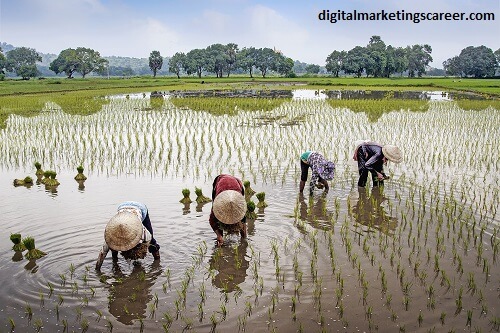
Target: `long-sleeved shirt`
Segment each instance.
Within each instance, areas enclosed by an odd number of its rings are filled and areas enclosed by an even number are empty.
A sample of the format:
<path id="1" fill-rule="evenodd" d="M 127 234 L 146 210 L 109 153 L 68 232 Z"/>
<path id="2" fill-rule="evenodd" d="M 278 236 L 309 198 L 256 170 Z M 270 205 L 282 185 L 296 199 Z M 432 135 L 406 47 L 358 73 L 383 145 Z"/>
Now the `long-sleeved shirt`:
<path id="1" fill-rule="evenodd" d="M 310 182 L 310 191 L 312 191 L 314 187 L 320 178 L 325 180 L 329 180 L 333 179 L 335 167 L 334 163 L 326 160 L 322 155 L 316 152 L 311 152 L 308 157 L 307 161 L 312 171 L 312 176 Z"/>
<path id="2" fill-rule="evenodd" d="M 225 174 L 221 174 L 214 179 L 212 190 L 212 201 L 222 192 L 226 190 L 234 190 L 240 192 L 244 195 L 244 187 L 240 179 L 230 175 Z M 213 230 L 215 231 L 219 229 L 218 224 L 218 220 L 215 216 L 212 208 L 209 219 L 209 222 Z"/>
<path id="3" fill-rule="evenodd" d="M 363 144 L 359 146 L 358 159 L 358 169 L 365 169 L 371 172 L 371 173 L 378 172 L 382 170 L 380 166 L 383 165 L 382 160 L 384 156 L 382 152 L 382 146 L 378 144 L 374 143 Z"/>
<path id="4" fill-rule="evenodd" d="M 139 219 L 143 222 L 148 214 L 147 208 L 144 204 L 132 201 L 128 201 L 119 205 L 117 209 L 117 214 L 123 211 L 127 211 L 137 215 Z M 110 249 L 110 248 L 106 242 L 103 243 L 101 250 L 95 267 L 99 269 L 106 256 Z M 140 242 L 150 242 L 153 238 L 151 234 L 143 224 L 142 230 L 142 234 Z"/>

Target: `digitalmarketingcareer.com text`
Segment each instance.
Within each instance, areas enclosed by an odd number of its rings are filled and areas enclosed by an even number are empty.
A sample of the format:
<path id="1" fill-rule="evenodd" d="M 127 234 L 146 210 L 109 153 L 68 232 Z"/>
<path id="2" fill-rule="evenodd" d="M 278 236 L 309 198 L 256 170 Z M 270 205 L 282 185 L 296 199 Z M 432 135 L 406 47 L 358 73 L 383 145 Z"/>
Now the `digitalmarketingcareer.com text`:
<path id="1" fill-rule="evenodd" d="M 358 12 L 357 10 L 349 11 L 339 10 L 335 11 L 323 10 L 318 15 L 318 19 L 324 21 L 328 21 L 331 23 L 335 23 L 343 21 L 410 21 L 414 23 L 418 23 L 426 21 L 494 21 L 495 17 L 494 13 L 466 13 L 456 12 L 452 13 L 448 12 L 406 12 L 402 10 L 390 12 L 383 10 L 376 12 Z"/>

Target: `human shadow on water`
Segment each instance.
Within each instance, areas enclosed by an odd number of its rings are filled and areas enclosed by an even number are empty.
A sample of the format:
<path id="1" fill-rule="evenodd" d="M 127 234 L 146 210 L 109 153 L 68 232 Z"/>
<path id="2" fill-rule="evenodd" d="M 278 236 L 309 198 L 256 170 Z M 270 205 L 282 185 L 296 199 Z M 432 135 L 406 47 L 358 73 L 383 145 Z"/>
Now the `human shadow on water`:
<path id="1" fill-rule="evenodd" d="M 384 207 L 382 204 L 389 199 L 383 194 L 384 188 L 382 187 L 374 187 L 369 194 L 366 188 L 358 188 L 358 199 L 352 199 L 350 214 L 358 224 L 376 229 L 388 235 L 392 235 L 397 226 L 397 219 L 386 212 Z"/>
<path id="2" fill-rule="evenodd" d="M 235 290 L 238 285 L 244 282 L 247 275 L 247 270 L 249 267 L 249 261 L 246 256 L 248 244 L 246 239 L 242 239 L 241 241 L 232 244 L 226 241 L 222 247 L 214 246 L 213 253 L 209 261 L 210 270 L 216 270 L 217 272 L 212 278 L 212 283 L 214 286 L 227 292 L 231 292 Z"/>
<path id="3" fill-rule="evenodd" d="M 120 322 L 126 325 L 133 325 L 133 320 L 144 319 L 146 315 L 147 304 L 152 300 L 151 289 L 159 275 L 163 272 L 159 261 L 154 261 L 151 266 L 151 269 L 147 272 L 140 262 L 135 261 L 131 273 L 127 276 L 122 272 L 118 263 L 116 262 L 113 263 L 113 278 L 116 280 L 109 286 L 109 312 Z"/>
<path id="4" fill-rule="evenodd" d="M 336 220 L 336 214 L 332 210 L 327 208 L 326 194 L 322 193 L 319 197 L 310 196 L 307 202 L 303 193 L 299 193 L 299 211 L 301 220 L 309 223 L 312 227 L 323 230 L 331 230 Z"/>

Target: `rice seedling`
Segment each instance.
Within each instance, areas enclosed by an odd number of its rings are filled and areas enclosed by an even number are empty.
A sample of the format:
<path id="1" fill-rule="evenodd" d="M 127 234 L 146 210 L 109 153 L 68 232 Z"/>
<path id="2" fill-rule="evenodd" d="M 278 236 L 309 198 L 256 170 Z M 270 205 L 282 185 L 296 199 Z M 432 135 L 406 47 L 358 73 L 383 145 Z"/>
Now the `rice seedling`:
<path id="1" fill-rule="evenodd" d="M 33 323 L 36 332 L 40 332 L 42 330 L 43 326 L 43 322 L 41 318 L 38 318 L 34 320 L 34 325 Z"/>
<path id="2" fill-rule="evenodd" d="M 192 203 L 192 200 L 190 198 L 190 190 L 186 188 L 182 190 L 182 192 L 183 198 L 179 201 L 184 204 L 188 204 Z"/>
<path id="3" fill-rule="evenodd" d="M 25 317 L 29 318 L 28 319 L 28 321 L 31 321 L 33 314 L 33 312 L 30 304 L 28 303 L 26 303 L 25 308 Z"/>
<path id="4" fill-rule="evenodd" d="M 253 220 L 257 218 L 257 214 L 255 212 L 255 204 L 253 201 L 249 200 L 248 202 L 247 200 L 247 211 L 245 215 L 246 218 L 249 219 Z"/>
<path id="5" fill-rule="evenodd" d="M 268 206 L 268 205 L 265 201 L 265 194 L 264 192 L 260 192 L 256 194 L 256 196 L 258 200 L 257 207 L 260 208 L 264 208 Z"/>
<path id="6" fill-rule="evenodd" d="M 243 183 L 244 186 L 245 198 L 248 201 L 256 192 L 251 187 L 250 181 L 249 180 L 245 180 Z"/>
<path id="7" fill-rule="evenodd" d="M 77 181 L 84 181 L 88 178 L 83 174 L 84 168 L 82 165 L 79 165 L 77 168 L 77 175 L 73 178 Z"/>
<path id="8" fill-rule="evenodd" d="M 10 235 L 10 239 L 13 243 L 14 244 L 12 248 L 15 251 L 23 251 L 27 249 L 22 241 L 21 234 L 17 233 Z"/>
<path id="9" fill-rule="evenodd" d="M 201 188 L 195 187 L 196 201 L 198 203 L 205 203 L 213 201 L 209 198 L 203 195 L 202 190 Z"/>
<path id="10" fill-rule="evenodd" d="M 38 259 L 46 255 L 46 253 L 42 251 L 35 248 L 35 241 L 33 237 L 28 236 L 28 237 L 23 238 L 22 242 L 23 242 L 25 248 L 29 251 L 25 254 L 25 258 L 29 260 L 36 259 Z"/>

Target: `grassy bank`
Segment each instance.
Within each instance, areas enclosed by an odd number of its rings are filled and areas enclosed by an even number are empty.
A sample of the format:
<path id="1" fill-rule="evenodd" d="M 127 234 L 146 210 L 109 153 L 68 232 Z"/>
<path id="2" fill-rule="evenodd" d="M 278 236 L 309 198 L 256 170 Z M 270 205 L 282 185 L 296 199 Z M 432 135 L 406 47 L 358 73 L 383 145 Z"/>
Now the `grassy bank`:
<path id="1" fill-rule="evenodd" d="M 253 77 L 255 78 L 233 76 L 228 78 L 203 77 L 202 79 L 196 78 L 183 78 L 161 77 L 157 78 L 147 77 L 123 78 L 98 78 L 72 79 L 58 78 L 23 80 L 8 80 L 0 82 L 0 96 L 11 95 L 62 92 L 85 90 L 89 91 L 104 90 L 108 93 L 129 93 L 156 90 L 183 90 L 236 89 L 295 89 L 299 88 L 318 89 L 333 89 L 388 90 L 439 90 L 469 92 L 484 94 L 490 96 L 500 97 L 500 79 L 467 79 L 445 78 L 332 78 L 328 77 L 298 78 L 293 79 L 272 77 L 266 78 Z"/>

